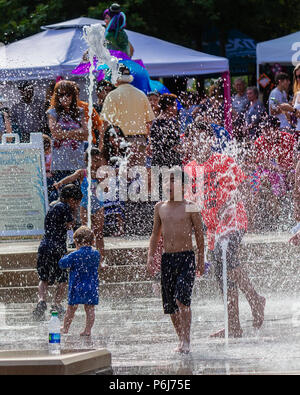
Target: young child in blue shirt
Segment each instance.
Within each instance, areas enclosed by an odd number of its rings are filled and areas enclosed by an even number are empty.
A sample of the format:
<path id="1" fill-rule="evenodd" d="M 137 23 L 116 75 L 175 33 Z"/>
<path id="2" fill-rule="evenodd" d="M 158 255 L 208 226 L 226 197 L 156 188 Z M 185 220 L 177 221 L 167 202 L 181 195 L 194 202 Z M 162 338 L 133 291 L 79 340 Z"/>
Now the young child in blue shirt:
<path id="1" fill-rule="evenodd" d="M 74 234 L 74 240 L 77 250 L 63 257 L 59 262 L 60 269 L 69 269 L 68 307 L 64 318 L 64 322 L 61 332 L 67 334 L 79 304 L 83 304 L 86 312 L 86 325 L 84 331 L 79 335 L 84 336 L 90 336 L 95 319 L 95 305 L 97 305 L 99 300 L 99 287 L 98 270 L 101 257 L 99 251 L 93 248 L 95 238 L 92 230 L 85 226 L 81 226 Z"/>

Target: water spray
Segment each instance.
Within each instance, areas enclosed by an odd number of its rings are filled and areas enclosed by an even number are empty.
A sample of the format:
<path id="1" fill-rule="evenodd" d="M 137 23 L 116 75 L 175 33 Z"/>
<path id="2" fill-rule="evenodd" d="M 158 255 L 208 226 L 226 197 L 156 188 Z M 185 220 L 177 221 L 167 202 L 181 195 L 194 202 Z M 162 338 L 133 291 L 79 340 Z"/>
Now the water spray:
<path id="1" fill-rule="evenodd" d="M 96 58 L 100 64 L 106 64 L 111 70 L 111 79 L 112 83 L 116 82 L 118 74 L 118 62 L 117 58 L 111 56 L 109 51 L 106 47 L 105 42 L 105 28 L 100 24 L 93 24 L 95 25 L 83 26 L 83 37 L 88 45 L 88 55 L 90 63 L 89 76 L 89 86 L 88 90 L 89 94 L 88 99 L 89 106 L 88 133 L 88 167 L 87 171 L 88 187 L 88 204 L 87 211 L 88 227 L 91 228 L 91 158 L 92 136 L 92 123 L 93 101 L 92 96 L 94 85 L 94 78 L 93 71 L 94 59 Z"/>

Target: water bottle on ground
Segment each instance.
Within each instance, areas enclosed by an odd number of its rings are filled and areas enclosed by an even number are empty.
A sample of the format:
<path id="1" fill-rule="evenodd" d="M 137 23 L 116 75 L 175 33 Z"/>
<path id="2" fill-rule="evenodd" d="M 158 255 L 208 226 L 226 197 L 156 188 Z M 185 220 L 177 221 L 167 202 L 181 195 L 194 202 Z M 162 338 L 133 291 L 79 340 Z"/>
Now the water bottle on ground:
<path id="1" fill-rule="evenodd" d="M 54 311 L 53 311 L 51 315 L 51 319 L 50 319 L 48 328 L 49 330 L 49 353 L 53 355 L 57 355 L 60 354 L 60 321 L 58 317 L 58 312 Z"/>

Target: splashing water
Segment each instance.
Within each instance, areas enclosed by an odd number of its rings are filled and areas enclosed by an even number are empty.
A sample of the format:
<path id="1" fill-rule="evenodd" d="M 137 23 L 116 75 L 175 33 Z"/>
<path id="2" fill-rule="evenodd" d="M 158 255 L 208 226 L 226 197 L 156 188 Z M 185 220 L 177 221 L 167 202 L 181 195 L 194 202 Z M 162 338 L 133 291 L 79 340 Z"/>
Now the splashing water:
<path id="1" fill-rule="evenodd" d="M 111 56 L 109 51 L 105 45 L 105 28 L 100 24 L 93 24 L 95 25 L 84 26 L 83 31 L 83 37 L 88 45 L 88 54 L 90 63 L 89 76 L 88 98 L 89 108 L 88 131 L 88 168 L 87 172 L 88 184 L 88 205 L 87 209 L 88 227 L 91 227 L 91 158 L 92 136 L 92 123 L 93 101 L 92 96 L 94 85 L 93 67 L 95 57 L 98 63 L 107 65 L 111 71 L 111 80 L 114 85 L 118 75 L 118 59 Z"/>
<path id="2" fill-rule="evenodd" d="M 224 239 L 221 243 L 222 251 L 222 255 L 223 275 L 223 285 L 224 305 L 224 315 L 225 335 L 225 341 L 226 347 L 228 344 L 228 315 L 227 286 L 227 261 L 226 256 L 228 244 L 228 240 Z"/>
<path id="3" fill-rule="evenodd" d="M 118 75 L 118 59 L 110 54 L 110 53 L 106 46 L 105 32 L 105 28 L 100 24 L 92 24 L 94 25 L 84 26 L 83 31 L 83 36 L 88 45 L 88 49 L 89 59 L 92 66 L 93 62 L 95 56 L 96 57 L 98 64 L 106 64 L 111 71 L 111 81 L 114 85 L 116 83 Z M 90 70 L 91 72 L 92 67 L 91 65 Z"/>
<path id="4" fill-rule="evenodd" d="M 227 236 L 230 232 L 238 230 L 236 224 L 237 212 L 237 208 L 235 202 L 236 198 L 234 192 L 230 198 L 230 203 L 227 210 L 223 212 L 220 218 L 220 222 L 229 210 L 233 213 L 233 223 L 222 233 L 216 235 L 215 243 L 216 242 L 220 241 L 220 244 L 222 252 L 222 263 L 223 293 L 224 315 L 225 342 L 226 348 L 228 345 L 229 334 L 228 317 L 228 284 L 227 279 L 228 281 L 227 266 L 227 252 L 229 240 Z"/>

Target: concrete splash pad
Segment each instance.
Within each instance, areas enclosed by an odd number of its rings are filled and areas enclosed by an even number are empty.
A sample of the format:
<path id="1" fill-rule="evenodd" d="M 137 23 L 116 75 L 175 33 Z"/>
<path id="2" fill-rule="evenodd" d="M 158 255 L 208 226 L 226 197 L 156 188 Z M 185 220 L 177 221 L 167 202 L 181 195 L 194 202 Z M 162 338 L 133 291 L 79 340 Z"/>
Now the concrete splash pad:
<path id="1" fill-rule="evenodd" d="M 300 316 L 299 249 L 292 248 L 287 245 L 287 235 L 280 237 L 258 236 L 245 238 L 245 243 L 241 256 L 249 266 L 251 278 L 259 291 L 266 299 L 265 322 L 259 331 L 254 330 L 250 308 L 242 294 L 240 294 L 240 318 L 244 336 L 239 339 L 229 339 L 228 345 L 221 339 L 208 338 L 210 334 L 224 327 L 224 313 L 222 297 L 216 288 L 212 276 L 197 280 L 192 305 L 193 318 L 191 332 L 191 353 L 185 357 L 173 351 L 178 344 L 169 316 L 163 314 L 160 294 L 151 291 L 151 282 L 126 278 L 126 287 L 117 281 L 112 289 L 107 282 L 100 285 L 100 302 L 96 309 L 96 319 L 91 338 L 82 338 L 78 335 L 84 327 L 85 315 L 83 308 L 79 307 L 68 335 L 62 336 L 62 351 L 80 352 L 108 349 L 112 356 L 111 365 L 114 374 L 123 375 L 230 375 L 300 374 Z M 37 323 L 32 320 L 32 311 L 35 305 L 36 296 L 27 302 L 14 302 L 7 293 L 7 298 L 0 303 L 0 351 L 20 351 L 37 350 L 47 353 L 47 321 Z M 136 250 L 136 257 L 144 264 L 144 255 L 147 248 L 148 240 L 131 241 L 123 240 L 123 244 L 127 249 Z M 112 247 L 120 249 L 122 245 L 118 240 Z M 132 292 L 141 284 L 142 293 Z M 121 277 L 123 272 L 118 269 L 115 274 Z M 6 251 L 3 255 L 8 256 L 10 252 Z M 49 320 L 49 310 L 45 317 Z M 15 246 L 10 244 L 11 249 L 15 250 Z M 119 288 L 123 291 L 115 293 Z"/>
<path id="2" fill-rule="evenodd" d="M 49 355 L 48 351 L 38 350 L 0 351 L 0 375 L 68 375 L 91 374 L 102 374 L 111 372 L 111 355 L 107 350 L 104 349 L 100 350 L 62 350 L 61 355 Z"/>
<path id="3" fill-rule="evenodd" d="M 243 338 L 229 340 L 228 346 L 223 339 L 210 339 L 209 334 L 223 327 L 223 305 L 221 297 L 213 299 L 194 298 L 192 306 L 193 318 L 191 333 L 191 354 L 181 355 L 173 351 L 177 345 L 177 339 L 168 316 L 163 314 L 160 297 L 141 298 L 106 301 L 102 300 L 96 310 L 96 320 L 91 338 L 83 338 L 78 335 L 84 326 L 85 319 L 84 310 L 79 308 L 68 334 L 62 337 L 62 349 L 77 353 L 103 349 L 110 351 L 112 358 L 111 365 L 113 374 L 118 375 L 263 375 L 300 374 L 300 305 L 298 296 L 276 295 L 265 295 L 267 299 L 264 324 L 259 331 L 253 330 L 251 312 L 245 300 L 241 296 L 240 307 L 240 314 L 243 331 Z M 40 350 L 41 355 L 47 352 L 47 322 L 36 323 L 31 320 L 32 304 L 10 304 L 2 307 L 0 315 L 0 330 L 3 335 L 0 342 L 0 350 L 15 351 Z"/>

